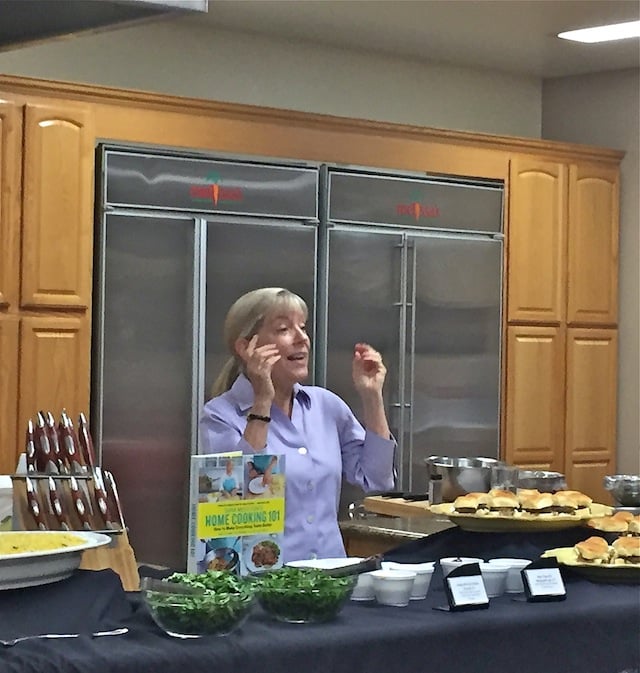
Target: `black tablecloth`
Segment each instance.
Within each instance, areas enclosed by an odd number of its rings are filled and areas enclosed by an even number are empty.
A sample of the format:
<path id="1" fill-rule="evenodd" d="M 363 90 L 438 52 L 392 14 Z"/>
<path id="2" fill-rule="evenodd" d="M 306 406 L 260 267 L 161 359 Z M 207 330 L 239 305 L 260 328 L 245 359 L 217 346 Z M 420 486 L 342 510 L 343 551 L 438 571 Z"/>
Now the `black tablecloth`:
<path id="1" fill-rule="evenodd" d="M 232 635 L 183 641 L 164 636 L 151 620 L 136 594 L 127 595 L 131 613 L 119 620 L 131 630 L 126 636 L 93 639 L 86 637 L 71 641 L 33 641 L 0 651 L 0 673 L 73 673 L 95 671 L 102 673 L 157 673 L 161 672 L 200 673 L 204 670 L 273 673 L 389 673 L 394 670 L 409 673 L 481 673 L 497 669 L 529 673 L 619 673 L 623 671 L 640 671 L 640 586 L 595 584 L 581 578 L 567 578 L 567 600 L 553 603 L 514 602 L 508 594 L 492 600 L 488 610 L 454 613 L 436 611 L 431 608 L 446 603 L 440 572 L 436 571 L 427 598 L 400 609 L 350 601 L 335 622 L 318 625 L 291 625 L 274 622 L 258 610 Z M 436 557 L 463 554 L 485 557 L 508 556 L 528 557 L 529 545 L 547 544 L 540 539 L 514 535 L 490 539 L 481 534 L 468 534 L 454 529 L 430 537 L 421 544 L 409 543 L 387 554 L 398 560 L 420 560 L 435 553 Z M 481 553 L 486 544 L 492 549 L 489 555 Z M 570 537 L 565 536 L 558 546 L 566 546 Z M 65 609 L 75 610 L 69 601 Z"/>

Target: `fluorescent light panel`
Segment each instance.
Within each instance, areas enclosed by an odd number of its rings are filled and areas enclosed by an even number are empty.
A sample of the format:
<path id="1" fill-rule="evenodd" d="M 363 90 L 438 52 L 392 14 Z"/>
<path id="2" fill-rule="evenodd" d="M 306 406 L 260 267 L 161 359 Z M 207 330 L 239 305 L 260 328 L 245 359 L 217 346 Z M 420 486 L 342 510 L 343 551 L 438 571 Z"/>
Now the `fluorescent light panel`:
<path id="1" fill-rule="evenodd" d="M 569 31 L 558 33 L 558 38 L 587 43 L 594 43 L 632 38 L 640 36 L 640 21 L 633 21 Z"/>

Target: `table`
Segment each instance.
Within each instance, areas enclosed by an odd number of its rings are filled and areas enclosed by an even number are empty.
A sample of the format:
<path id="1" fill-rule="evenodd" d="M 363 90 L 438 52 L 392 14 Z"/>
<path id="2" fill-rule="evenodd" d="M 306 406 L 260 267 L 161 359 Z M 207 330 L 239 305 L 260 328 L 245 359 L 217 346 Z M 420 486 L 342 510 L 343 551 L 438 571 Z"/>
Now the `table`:
<path id="1" fill-rule="evenodd" d="M 94 640 L 87 636 L 71 641 L 33 641 L 0 651 L 0 673 L 77 673 L 81 671 L 105 673 L 141 673 L 223 671 L 273 673 L 384 673 L 481 673 L 498 669 L 523 673 L 638 673 L 640 669 L 640 586 L 595 584 L 578 577 L 566 576 L 567 600 L 555 603 L 515 602 L 507 595 L 492 600 L 489 610 L 455 613 L 438 612 L 431 608 L 446 603 L 440 571 L 436 570 L 427 600 L 412 602 L 406 609 L 350 602 L 335 622 L 317 625 L 292 625 L 273 622 L 259 609 L 231 636 L 182 641 L 164 636 L 151 621 L 135 593 L 126 595 L 126 606 L 115 596 L 118 625 L 128 625 L 129 635 Z M 490 549 L 492 556 L 511 555 L 514 547 L 528 558 L 538 556 L 539 548 L 562 538 L 566 541 L 586 535 L 583 531 L 540 535 L 467 533 L 454 528 L 392 549 L 387 556 L 396 560 L 422 560 L 428 557 L 463 553 L 482 556 Z M 91 575 L 77 575 L 49 590 L 70 598 L 63 608 L 73 614 L 75 601 L 81 601 L 73 584 L 84 585 L 82 602 L 92 598 L 86 588 L 95 580 Z M 0 595 L 0 625 L 9 618 L 10 597 Z M 103 612 L 101 625 L 113 626 L 111 614 Z M 103 570 L 95 579 L 108 577 Z"/>

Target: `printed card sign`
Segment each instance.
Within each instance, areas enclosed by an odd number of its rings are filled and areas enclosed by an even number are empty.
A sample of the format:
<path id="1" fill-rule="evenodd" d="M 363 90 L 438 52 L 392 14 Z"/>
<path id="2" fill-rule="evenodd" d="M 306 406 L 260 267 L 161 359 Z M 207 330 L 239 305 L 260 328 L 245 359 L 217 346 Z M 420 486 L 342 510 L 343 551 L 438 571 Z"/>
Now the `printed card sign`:
<path id="1" fill-rule="evenodd" d="M 208 570 L 230 570 L 241 574 L 256 573 L 282 566 L 281 546 L 284 529 L 285 503 L 285 456 L 270 454 L 245 455 L 235 453 L 192 456 L 191 477 L 188 563 L 188 572 L 204 572 Z"/>
<path id="2" fill-rule="evenodd" d="M 550 601 L 561 601 L 566 599 L 566 591 L 556 558 L 543 558 L 533 562 L 526 568 L 521 571 L 527 601 L 531 602 Z"/>

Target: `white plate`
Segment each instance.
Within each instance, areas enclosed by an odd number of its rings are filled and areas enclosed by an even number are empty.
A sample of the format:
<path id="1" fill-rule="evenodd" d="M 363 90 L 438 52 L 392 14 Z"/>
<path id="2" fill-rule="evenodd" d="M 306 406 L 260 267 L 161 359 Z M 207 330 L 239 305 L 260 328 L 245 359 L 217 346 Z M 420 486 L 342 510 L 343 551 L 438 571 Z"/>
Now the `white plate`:
<path id="1" fill-rule="evenodd" d="M 13 554 L 0 554 L 0 590 L 19 588 L 51 583 L 67 578 L 80 566 L 82 554 L 85 550 L 109 544 L 111 537 L 100 533 L 74 531 L 70 533 L 79 538 L 82 542 L 75 546 L 43 551 Z M 59 535 L 58 531 L 14 531 L 19 533 L 39 537 L 44 536 Z M 0 536 L 13 534 L 13 532 L 0 532 Z"/>
<path id="2" fill-rule="evenodd" d="M 261 573 L 272 569 L 281 565 L 282 554 L 282 550 L 278 541 L 270 537 L 266 537 L 262 538 L 253 538 L 244 551 L 244 559 L 245 565 L 249 572 L 254 573 Z M 256 566 L 252 558 L 255 547 L 266 542 L 277 546 L 279 551 L 277 559 L 273 565 L 264 565 Z"/>
<path id="3" fill-rule="evenodd" d="M 258 476 L 249 481 L 248 488 L 250 492 L 257 495 L 265 492 L 268 487 L 264 485 L 262 476 Z"/>

